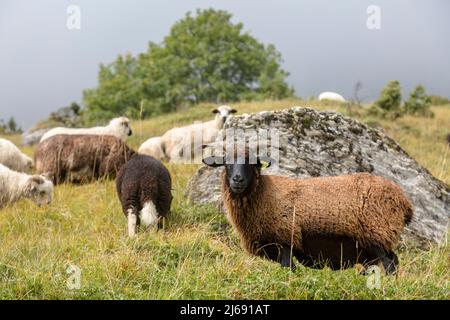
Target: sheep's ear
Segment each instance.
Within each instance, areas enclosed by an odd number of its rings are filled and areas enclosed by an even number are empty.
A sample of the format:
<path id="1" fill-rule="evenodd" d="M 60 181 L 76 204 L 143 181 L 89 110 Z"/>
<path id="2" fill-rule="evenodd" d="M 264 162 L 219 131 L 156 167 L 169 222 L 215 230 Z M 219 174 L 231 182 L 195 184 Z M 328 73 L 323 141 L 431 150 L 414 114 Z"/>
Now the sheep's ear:
<path id="1" fill-rule="evenodd" d="M 202 162 L 207 165 L 213 167 L 218 167 L 224 165 L 224 159 L 223 157 L 211 156 L 212 157 L 207 157 L 202 159 Z"/>
<path id="2" fill-rule="evenodd" d="M 236 113 L 238 111 L 236 109 L 232 109 L 228 112 L 232 113 Z"/>
<path id="3" fill-rule="evenodd" d="M 261 167 L 266 168 L 270 167 L 274 162 L 275 164 L 275 160 L 267 156 L 262 156 L 258 157 L 258 163 Z"/>
<path id="4" fill-rule="evenodd" d="M 215 113 L 219 113 L 219 110 L 218 109 L 214 109 L 213 108 L 212 113 L 217 114 Z"/>
<path id="5" fill-rule="evenodd" d="M 36 176 L 36 175 L 29 178 L 28 182 L 30 186 L 29 189 L 32 192 L 36 191 L 39 185 L 43 183 L 44 182 L 42 178 L 40 176 Z"/>
<path id="6" fill-rule="evenodd" d="M 52 177 L 50 172 L 46 172 L 41 174 L 40 175 L 40 176 L 50 181 L 52 181 Z"/>
<path id="7" fill-rule="evenodd" d="M 30 178 L 33 184 L 38 185 L 43 184 L 45 182 L 43 178 L 41 176 L 37 175 L 34 175 Z"/>

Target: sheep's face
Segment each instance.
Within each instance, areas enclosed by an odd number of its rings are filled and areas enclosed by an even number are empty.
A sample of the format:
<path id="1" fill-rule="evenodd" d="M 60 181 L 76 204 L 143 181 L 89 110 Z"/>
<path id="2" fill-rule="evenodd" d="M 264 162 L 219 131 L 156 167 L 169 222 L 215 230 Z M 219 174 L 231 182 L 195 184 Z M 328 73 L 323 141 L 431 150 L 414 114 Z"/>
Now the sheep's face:
<path id="1" fill-rule="evenodd" d="M 28 173 L 32 171 L 33 167 L 33 160 L 27 156 L 23 155 L 22 154 L 22 158 L 21 158 L 19 163 L 20 163 L 15 170 Z"/>
<path id="2" fill-rule="evenodd" d="M 234 194 L 240 194 L 247 190 L 254 180 L 260 169 L 260 165 L 244 164 L 240 164 L 234 163 L 232 164 L 225 164 L 225 170 L 227 179 L 229 187 Z"/>
<path id="3" fill-rule="evenodd" d="M 126 117 L 121 117 L 113 119 L 110 122 L 110 126 L 116 127 L 122 137 L 126 138 L 127 136 L 131 136 L 132 134 L 132 130 L 130 127 L 130 120 Z"/>
<path id="4" fill-rule="evenodd" d="M 33 168 L 33 160 L 30 158 L 26 157 L 24 160 L 25 165 L 24 166 L 24 171 L 27 172 L 31 172 L 31 171 Z"/>
<path id="5" fill-rule="evenodd" d="M 27 182 L 28 186 L 28 197 L 32 200 L 39 206 L 46 204 L 50 204 L 52 200 L 53 188 L 53 183 L 49 180 L 41 176 L 31 176 Z"/>
<path id="6" fill-rule="evenodd" d="M 33 168 L 34 167 L 34 163 L 32 159 L 28 159 L 27 162 L 27 167 L 30 172 Z"/>
<path id="7" fill-rule="evenodd" d="M 229 106 L 223 105 L 211 111 L 215 114 L 216 114 L 216 119 L 220 125 L 222 128 L 228 118 L 233 114 L 237 112 L 237 110 L 232 108 Z"/>
<path id="8" fill-rule="evenodd" d="M 204 158 L 202 162 L 211 167 L 225 166 L 225 170 L 227 185 L 229 187 L 233 194 L 239 195 L 244 193 L 249 190 L 249 188 L 255 184 L 259 176 L 264 161 L 269 167 L 273 160 L 267 157 L 255 157 L 254 161 L 247 156 L 241 159 L 238 157 L 232 160 L 228 158 L 212 156 L 213 157 Z"/>

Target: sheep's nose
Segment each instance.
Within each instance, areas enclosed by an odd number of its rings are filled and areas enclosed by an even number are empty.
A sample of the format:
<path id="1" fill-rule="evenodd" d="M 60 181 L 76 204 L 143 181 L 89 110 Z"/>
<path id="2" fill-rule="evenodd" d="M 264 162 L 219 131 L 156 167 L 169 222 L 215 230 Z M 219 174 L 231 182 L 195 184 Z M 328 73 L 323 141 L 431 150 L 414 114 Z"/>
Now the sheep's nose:
<path id="1" fill-rule="evenodd" d="M 132 132 L 131 128 L 128 133 L 128 136 L 131 136 L 133 132 Z"/>
<path id="2" fill-rule="evenodd" d="M 234 175 L 236 176 L 233 176 L 232 180 L 234 181 L 232 182 L 241 183 L 243 182 L 243 177 L 239 175 Z"/>

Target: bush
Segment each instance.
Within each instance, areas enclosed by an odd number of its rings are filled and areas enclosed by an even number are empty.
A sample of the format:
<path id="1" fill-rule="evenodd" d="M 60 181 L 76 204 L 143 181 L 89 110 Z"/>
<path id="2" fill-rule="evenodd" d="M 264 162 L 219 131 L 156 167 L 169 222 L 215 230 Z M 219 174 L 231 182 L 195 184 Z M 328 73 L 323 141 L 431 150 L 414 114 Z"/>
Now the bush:
<path id="1" fill-rule="evenodd" d="M 6 123 L 4 120 L 0 119 L 0 134 L 18 134 L 22 133 L 22 129 L 18 126 L 14 118 L 12 116 Z"/>
<path id="2" fill-rule="evenodd" d="M 387 86 L 383 88 L 379 99 L 369 108 L 368 113 L 370 115 L 385 118 L 395 119 L 405 114 L 415 115 L 418 116 L 433 117 L 434 115 L 430 108 L 432 104 L 432 98 L 427 95 L 424 87 L 421 85 L 416 86 L 410 94 L 409 98 L 401 107 L 401 89 L 399 81 L 390 81 Z M 445 98 L 438 97 L 440 102 L 445 102 Z"/>
<path id="3" fill-rule="evenodd" d="M 383 89 L 381 93 L 380 97 L 375 103 L 379 108 L 387 112 L 395 112 L 400 110 L 401 103 L 402 99 L 401 94 L 401 89 L 399 81 L 390 81 Z"/>
<path id="4" fill-rule="evenodd" d="M 293 96 L 293 90 L 285 81 L 288 73 L 280 68 L 281 56 L 272 45 L 265 45 L 244 31 L 241 23 L 231 23 L 232 15 L 225 11 L 209 9 L 207 10 L 198 10 L 195 17 L 188 13 L 185 18 L 175 23 L 161 44 L 150 43 L 148 51 L 136 57 L 129 55 L 121 56 L 114 62 L 108 65 L 101 65 L 98 80 L 98 87 L 84 91 L 84 102 L 90 117 L 106 116 L 124 114 L 135 118 L 141 114 L 141 107 L 143 116 L 171 111 L 202 102 L 222 103 L 243 100 L 266 99 L 278 99 Z"/>
<path id="5" fill-rule="evenodd" d="M 449 104 L 450 104 L 450 100 L 449 98 L 435 95 L 431 95 L 429 96 L 431 104 L 431 105 L 438 106 Z"/>
<path id="6" fill-rule="evenodd" d="M 401 89 L 399 81 L 390 81 L 383 89 L 378 100 L 375 102 L 370 111 L 370 113 L 384 117 L 388 117 L 395 118 L 401 116 L 401 104 L 402 100 L 401 93 Z"/>
<path id="7" fill-rule="evenodd" d="M 50 128 L 62 126 L 71 128 L 76 127 L 80 127 L 84 124 L 84 120 L 82 110 L 79 104 L 73 102 L 68 106 L 59 108 L 59 109 L 51 113 L 49 117 L 46 119 L 40 121 L 28 132 L 33 132 L 37 130 Z"/>
<path id="8" fill-rule="evenodd" d="M 431 103 L 431 99 L 426 94 L 425 88 L 419 84 L 410 94 L 409 99 L 405 102 L 404 107 L 404 113 L 408 114 L 431 117 L 434 115 L 430 109 Z"/>

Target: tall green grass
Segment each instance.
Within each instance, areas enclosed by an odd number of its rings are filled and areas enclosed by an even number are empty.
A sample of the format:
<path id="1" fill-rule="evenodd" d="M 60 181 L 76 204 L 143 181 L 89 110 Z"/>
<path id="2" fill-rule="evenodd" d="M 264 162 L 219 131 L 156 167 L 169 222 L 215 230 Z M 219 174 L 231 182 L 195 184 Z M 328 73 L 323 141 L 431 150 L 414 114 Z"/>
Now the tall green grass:
<path id="1" fill-rule="evenodd" d="M 134 239 L 127 238 L 126 221 L 115 192 L 114 181 L 100 181 L 82 186 L 64 184 L 56 187 L 53 204 L 39 208 L 26 199 L 0 210 L 0 299 L 309 299 L 449 299 L 449 245 L 433 246 L 428 252 L 405 247 L 399 252 L 400 270 L 396 277 L 382 277 L 380 287 L 371 289 L 368 285 L 369 277 L 359 275 L 357 267 L 339 271 L 309 269 L 299 265 L 294 274 L 274 263 L 247 255 L 239 246 L 239 240 L 223 215 L 214 207 L 207 205 L 202 206 L 189 204 L 183 196 L 189 179 L 199 166 L 168 164 L 173 180 L 174 198 L 171 215 L 164 230 L 141 233 Z M 433 107 L 436 117 L 431 119 L 404 117 L 394 123 L 378 119 L 361 119 L 382 128 L 423 165 L 444 182 L 450 183 L 449 147 L 445 143 L 445 136 L 450 120 L 450 107 Z M 211 118 L 210 105 L 200 105 L 187 113 L 181 112 L 133 123 L 134 136 L 129 143 L 134 148 L 150 136 L 159 135 L 173 126 Z M 344 107 L 296 100 L 236 104 L 236 108 L 242 112 L 280 109 L 296 105 L 307 105 L 321 110 L 330 109 L 345 111 Z M 81 272 L 81 288 L 69 289 L 67 282 L 72 276 L 66 272 L 69 265 L 77 266 Z M 26 153 L 32 154 L 34 148 L 23 148 Z M 17 143 L 19 136 L 9 138 Z"/>

